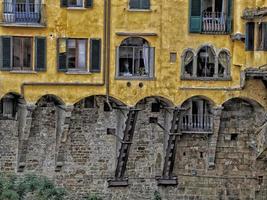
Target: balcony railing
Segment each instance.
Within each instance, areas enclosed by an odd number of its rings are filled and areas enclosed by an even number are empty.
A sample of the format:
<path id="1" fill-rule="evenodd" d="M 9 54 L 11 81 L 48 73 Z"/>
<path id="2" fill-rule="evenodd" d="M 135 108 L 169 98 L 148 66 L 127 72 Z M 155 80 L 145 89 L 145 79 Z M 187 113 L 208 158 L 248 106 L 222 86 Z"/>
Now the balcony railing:
<path id="1" fill-rule="evenodd" d="M 199 132 L 203 133 L 208 132 L 212 132 L 213 130 L 213 119 L 212 115 L 184 115 L 182 118 L 181 130 L 187 132 Z"/>
<path id="2" fill-rule="evenodd" d="M 203 12 L 202 20 L 202 24 L 203 32 L 220 33 L 225 33 L 226 31 L 226 14 L 222 12 Z"/>
<path id="3" fill-rule="evenodd" d="M 3 2 L 3 9 L 4 7 L 3 14 L 3 24 L 35 24 L 44 25 L 44 6 L 43 4 L 33 3 L 17 3 Z"/>

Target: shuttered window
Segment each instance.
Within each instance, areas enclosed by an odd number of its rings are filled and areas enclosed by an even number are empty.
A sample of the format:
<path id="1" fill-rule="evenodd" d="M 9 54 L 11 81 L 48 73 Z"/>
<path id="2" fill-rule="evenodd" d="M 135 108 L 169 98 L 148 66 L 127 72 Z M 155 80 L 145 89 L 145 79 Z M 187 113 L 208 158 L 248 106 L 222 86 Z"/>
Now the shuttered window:
<path id="1" fill-rule="evenodd" d="M 99 39 L 91 39 L 90 42 L 90 71 L 93 72 L 100 72 L 101 70 L 101 40 Z"/>
<path id="2" fill-rule="evenodd" d="M 12 37 L 7 36 L 3 36 L 2 38 L 1 36 L 1 55 L 0 53 L 1 59 L 1 70 L 7 70 L 5 71 L 11 70 L 11 64 L 12 66 L 11 59 L 11 54 L 12 56 L 11 49 L 12 49 L 11 46 Z"/>
<path id="3" fill-rule="evenodd" d="M 130 0 L 129 3 L 129 8 L 132 9 L 150 9 L 150 0 Z"/>
<path id="4" fill-rule="evenodd" d="M 61 0 L 61 7 L 80 7 L 91 8 L 93 5 L 93 0 Z"/>
<path id="5" fill-rule="evenodd" d="M 245 41 L 246 45 L 246 51 L 253 51 L 254 49 L 254 37 L 255 23 L 253 22 L 248 22 L 246 25 L 246 37 Z"/>
<path id="6" fill-rule="evenodd" d="M 44 37 L 36 37 L 35 40 L 35 70 L 38 71 L 45 71 L 46 69 L 46 38 Z"/>
<path id="7" fill-rule="evenodd" d="M 191 33 L 200 33 L 202 28 L 201 6 L 201 1 L 199 0 L 190 0 L 190 20 L 189 29 Z"/>

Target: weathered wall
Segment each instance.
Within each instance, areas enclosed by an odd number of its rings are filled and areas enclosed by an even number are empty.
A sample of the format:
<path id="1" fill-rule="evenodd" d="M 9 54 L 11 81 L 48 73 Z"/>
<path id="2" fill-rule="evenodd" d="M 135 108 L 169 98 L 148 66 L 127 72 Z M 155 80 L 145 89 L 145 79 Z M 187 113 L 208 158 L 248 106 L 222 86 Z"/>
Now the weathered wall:
<path id="1" fill-rule="evenodd" d="M 154 198 L 154 192 L 158 190 L 164 200 L 183 199 L 199 199 L 204 200 L 233 199 L 266 199 L 266 171 L 267 165 L 265 161 L 256 160 L 257 155 L 252 145 L 256 137 L 255 133 L 257 129 L 263 122 L 264 109 L 258 104 L 252 101 L 237 99 L 233 99 L 225 103 L 222 111 L 220 127 L 215 158 L 215 169 L 209 169 L 207 165 L 211 135 L 194 135 L 186 134 L 182 135 L 177 145 L 176 160 L 174 167 L 174 173 L 178 178 L 178 186 L 158 186 L 155 177 L 162 175 L 166 144 L 166 134 L 158 125 L 149 123 L 149 117 L 157 117 L 159 123 L 169 130 L 170 126 L 171 115 L 168 110 L 162 109 L 158 112 L 151 112 L 151 106 L 155 99 L 149 98 L 139 102 L 137 106 L 140 109 L 127 165 L 126 175 L 129 179 L 129 186 L 124 188 L 109 188 L 107 180 L 114 177 L 120 141 L 115 137 L 107 134 L 107 128 L 115 128 L 118 135 L 122 136 L 127 110 L 114 109 L 110 112 L 104 112 L 104 97 L 96 97 L 96 104 L 94 108 L 84 108 L 76 104 L 72 111 L 69 123 L 68 136 L 63 148 L 64 156 L 64 163 L 62 169 L 56 172 L 55 160 L 56 156 L 56 133 L 58 121 L 58 105 L 51 103 L 38 105 L 33 111 L 32 120 L 26 156 L 26 165 L 24 171 L 17 174 L 25 174 L 32 172 L 50 177 L 58 184 L 65 187 L 70 191 L 69 199 L 78 200 L 90 193 L 95 193 L 107 200 L 119 200 L 123 199 L 140 200 L 150 200 Z M 17 173 L 18 139 L 18 122 L 14 120 L 7 120 L 1 119 L 1 138 L 0 142 L 1 150 L 0 162 L 1 172 Z"/>

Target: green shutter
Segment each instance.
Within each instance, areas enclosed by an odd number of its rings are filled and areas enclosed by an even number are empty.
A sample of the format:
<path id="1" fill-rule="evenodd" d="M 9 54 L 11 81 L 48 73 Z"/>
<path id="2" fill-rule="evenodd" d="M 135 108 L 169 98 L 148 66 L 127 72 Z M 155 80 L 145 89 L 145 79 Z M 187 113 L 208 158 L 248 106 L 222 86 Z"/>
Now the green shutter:
<path id="1" fill-rule="evenodd" d="M 233 2 L 232 0 L 228 0 L 228 4 L 227 15 L 227 32 L 230 33 L 232 32 L 232 24 L 233 16 L 232 18 L 233 14 Z"/>
<path id="2" fill-rule="evenodd" d="M 263 50 L 266 51 L 267 51 L 267 22 L 266 22 L 262 24 L 263 28 L 263 32 L 265 37 L 264 38 L 264 45 Z"/>
<path id="3" fill-rule="evenodd" d="M 46 38 L 44 37 L 36 37 L 35 40 L 35 70 L 38 71 L 46 71 Z"/>
<path id="4" fill-rule="evenodd" d="M 93 0 L 85 0 L 85 6 L 86 8 L 90 8 L 93 7 Z"/>
<path id="5" fill-rule="evenodd" d="M 142 0 L 142 9 L 150 9 L 150 0 Z"/>
<path id="6" fill-rule="evenodd" d="M 253 22 L 248 22 L 246 25 L 246 36 L 245 41 L 246 51 L 253 51 L 254 49 L 254 39 L 255 23 Z"/>
<path id="7" fill-rule="evenodd" d="M 189 27 L 190 33 L 200 33 L 202 29 L 202 25 L 201 20 L 202 20 L 201 7 L 201 0 L 190 0 L 190 17 L 189 15 L 190 22 Z"/>
<path id="8" fill-rule="evenodd" d="M 61 7 L 68 7 L 68 0 L 61 0 Z"/>
<path id="9" fill-rule="evenodd" d="M 12 42 L 12 37 L 7 36 L 3 36 L 2 38 L 1 36 L 1 67 L 0 65 L 1 70 L 6 71 L 12 70 L 11 69 L 11 64 L 12 66 L 11 62 L 12 50 L 11 40 Z"/>
<path id="10" fill-rule="evenodd" d="M 67 48 L 67 39 L 65 38 L 60 38 L 58 39 L 57 40 L 57 56 L 58 60 L 57 58 L 58 62 L 57 61 L 58 65 L 58 71 L 62 71 L 63 72 L 67 71 L 67 50 L 64 52 L 60 52 L 61 47 L 60 46 L 61 43 L 65 43 L 65 47 Z"/>
<path id="11" fill-rule="evenodd" d="M 139 9 L 140 8 L 140 4 L 139 0 L 130 0 L 129 4 L 129 8 L 132 9 Z"/>
<path id="12" fill-rule="evenodd" d="M 91 39 L 90 42 L 90 71 L 93 72 L 100 72 L 101 70 L 101 40 L 99 39 Z"/>

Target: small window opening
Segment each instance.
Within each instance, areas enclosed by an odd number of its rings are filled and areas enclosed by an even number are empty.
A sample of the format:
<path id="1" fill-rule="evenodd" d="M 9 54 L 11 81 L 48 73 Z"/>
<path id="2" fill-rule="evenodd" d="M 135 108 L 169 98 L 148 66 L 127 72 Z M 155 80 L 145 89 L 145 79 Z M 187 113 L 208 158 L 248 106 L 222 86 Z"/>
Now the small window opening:
<path id="1" fill-rule="evenodd" d="M 203 158 L 203 152 L 200 152 L 200 158 Z"/>
<path id="2" fill-rule="evenodd" d="M 231 141 L 236 141 L 238 137 L 238 134 L 231 134 Z"/>
<path id="3" fill-rule="evenodd" d="M 183 156 L 186 156 L 186 152 L 183 152 Z"/>
<path id="4" fill-rule="evenodd" d="M 176 63 L 177 57 L 177 53 L 175 52 L 171 52 L 170 55 L 170 63 Z"/>
<path id="5" fill-rule="evenodd" d="M 263 184 L 263 176 L 258 176 L 258 184 L 261 185 Z"/>
<path id="6" fill-rule="evenodd" d="M 151 106 L 151 112 L 160 112 L 160 105 L 162 105 L 158 102 L 156 103 L 152 103 Z"/>

